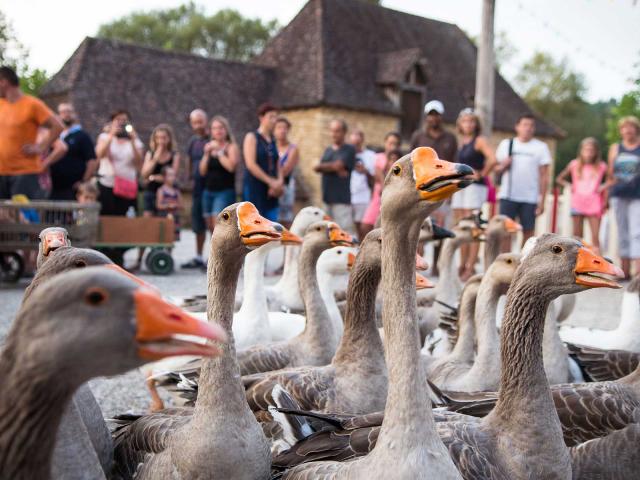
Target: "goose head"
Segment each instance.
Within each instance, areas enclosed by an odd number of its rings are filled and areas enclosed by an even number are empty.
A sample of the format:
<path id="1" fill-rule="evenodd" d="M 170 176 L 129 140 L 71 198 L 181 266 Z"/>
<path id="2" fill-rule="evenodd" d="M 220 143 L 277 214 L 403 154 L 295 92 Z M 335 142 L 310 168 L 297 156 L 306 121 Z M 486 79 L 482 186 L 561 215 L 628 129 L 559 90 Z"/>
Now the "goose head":
<path id="1" fill-rule="evenodd" d="M 479 226 L 474 220 L 467 218 L 462 218 L 453 228 L 453 233 L 454 231 L 456 241 L 463 243 L 468 243 L 486 240 L 484 228 Z"/>
<path id="2" fill-rule="evenodd" d="M 473 170 L 466 165 L 449 162 L 439 159 L 435 150 L 428 147 L 420 147 L 393 163 L 386 177 L 382 194 L 381 211 L 381 216 L 391 218 L 401 213 L 403 218 L 422 219 L 432 211 L 439 207 L 443 201 L 459 190 L 471 184 L 471 180 L 467 177 L 473 174 Z"/>
<path id="3" fill-rule="evenodd" d="M 307 229 L 303 241 L 303 248 L 308 245 L 308 248 L 321 252 L 330 248 L 338 246 L 348 247 L 353 245 L 353 239 L 351 235 L 340 228 L 335 222 L 322 220 L 322 221 L 312 223 Z"/>
<path id="4" fill-rule="evenodd" d="M 435 286 L 430 280 L 423 276 L 417 273 L 416 274 L 416 290 L 421 290 L 429 288 L 434 288 Z"/>
<path id="5" fill-rule="evenodd" d="M 44 229 L 40 232 L 39 237 L 38 268 L 46 261 L 50 254 L 52 252 L 61 247 L 67 246 L 71 246 L 67 230 L 61 227 L 51 227 Z"/>
<path id="6" fill-rule="evenodd" d="M 622 288 L 619 284 L 609 277 L 623 277 L 623 271 L 602 257 L 594 253 L 577 240 L 555 234 L 545 234 L 539 237 L 534 237 L 527 241 L 522 251 L 521 262 L 515 276 L 518 280 L 524 276 L 536 284 L 537 293 L 549 299 L 553 299 L 564 294 L 576 293 L 591 288 Z"/>
<path id="7" fill-rule="evenodd" d="M 430 217 L 427 217 L 423 223 L 420 229 L 419 242 L 435 241 L 447 238 L 451 238 L 455 237 L 455 233 L 445 228 L 439 226 L 432 221 Z"/>
<path id="8" fill-rule="evenodd" d="M 505 253 L 499 255 L 486 271 L 485 276 L 489 276 L 502 294 L 505 294 L 514 277 L 516 271 L 520 263 L 520 254 L 514 253 Z"/>
<path id="9" fill-rule="evenodd" d="M 223 249 L 232 256 L 235 251 L 241 259 L 251 250 L 258 248 L 271 242 L 280 241 L 282 237 L 283 227 L 279 224 L 262 217 L 256 207 L 250 202 L 241 202 L 230 205 L 221 211 L 216 220 L 216 228 L 212 236 L 212 249 Z"/>
<path id="10" fill-rule="evenodd" d="M 486 231 L 487 235 L 497 235 L 501 237 L 507 236 L 511 234 L 514 234 L 522 230 L 522 226 L 518 223 L 505 215 L 496 215 L 490 219 L 486 227 Z"/>
<path id="11" fill-rule="evenodd" d="M 165 301 L 156 293 L 128 277 L 105 267 L 88 267 L 62 273 L 42 284 L 32 295 L 29 303 L 23 305 L 11 336 L 17 342 L 16 351 L 21 353 L 21 363 L 50 364 L 60 373 L 60 382 L 73 378 L 73 383 L 83 382 L 96 375 L 114 375 L 139 366 L 149 361 L 175 355 L 215 355 L 219 352 L 215 346 L 174 339 L 174 335 L 191 335 L 218 342 L 226 341 L 226 334 L 218 325 L 197 320 L 175 306 Z"/>
<path id="12" fill-rule="evenodd" d="M 331 218 L 320 208 L 312 206 L 308 206 L 301 209 L 295 217 L 291 226 L 291 231 L 298 236 L 303 236 L 310 224 L 322 220 L 331 220 Z"/>
<path id="13" fill-rule="evenodd" d="M 325 273 L 334 276 L 347 274 L 353 263 L 355 257 L 356 249 L 350 247 L 341 246 L 337 247 L 334 247 L 324 251 L 319 257 L 317 265 L 317 271 L 319 275 Z"/>
<path id="14" fill-rule="evenodd" d="M 39 268 L 37 274 L 39 276 L 52 276 L 64 271 L 92 266 L 108 265 L 113 263 L 107 256 L 102 253 L 95 250 L 68 246 L 63 246 L 56 249 L 54 254 L 50 254 L 50 259 Z"/>

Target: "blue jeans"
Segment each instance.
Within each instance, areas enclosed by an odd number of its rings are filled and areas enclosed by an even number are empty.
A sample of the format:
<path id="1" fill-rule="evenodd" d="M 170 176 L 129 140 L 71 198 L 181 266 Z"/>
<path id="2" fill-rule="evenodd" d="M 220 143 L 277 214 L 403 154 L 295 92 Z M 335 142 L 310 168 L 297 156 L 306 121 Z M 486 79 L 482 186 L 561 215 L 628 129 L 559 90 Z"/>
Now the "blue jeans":
<path id="1" fill-rule="evenodd" d="M 234 189 L 230 189 L 215 191 L 204 189 L 202 196 L 202 213 L 204 217 L 216 216 L 226 207 L 234 203 L 236 199 L 236 194 Z"/>

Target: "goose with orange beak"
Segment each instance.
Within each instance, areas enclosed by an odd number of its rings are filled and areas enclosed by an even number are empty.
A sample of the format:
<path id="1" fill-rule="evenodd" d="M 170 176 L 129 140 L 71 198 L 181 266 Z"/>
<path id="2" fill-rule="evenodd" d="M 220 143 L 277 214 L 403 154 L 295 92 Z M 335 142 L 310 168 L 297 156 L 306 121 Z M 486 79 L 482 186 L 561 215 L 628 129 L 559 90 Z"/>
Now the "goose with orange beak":
<path id="1" fill-rule="evenodd" d="M 413 173 L 417 189 L 420 191 L 421 198 L 433 202 L 444 201 L 457 191 L 462 189 L 471 184 L 473 180 L 466 178 L 473 174 L 473 170 L 468 166 L 464 164 L 458 164 L 439 159 L 435 150 L 429 147 L 421 147 L 416 149 L 411 153 L 411 157 L 413 165 Z M 399 168 L 399 165 L 392 168 L 392 173 L 395 174 L 394 168 Z"/>
<path id="2" fill-rule="evenodd" d="M 61 247 L 71 245 L 67 230 L 61 227 L 49 227 L 41 231 L 39 235 L 39 241 L 40 241 L 37 259 L 37 268 L 40 268 L 46 261 L 49 257 L 50 253 Z"/>

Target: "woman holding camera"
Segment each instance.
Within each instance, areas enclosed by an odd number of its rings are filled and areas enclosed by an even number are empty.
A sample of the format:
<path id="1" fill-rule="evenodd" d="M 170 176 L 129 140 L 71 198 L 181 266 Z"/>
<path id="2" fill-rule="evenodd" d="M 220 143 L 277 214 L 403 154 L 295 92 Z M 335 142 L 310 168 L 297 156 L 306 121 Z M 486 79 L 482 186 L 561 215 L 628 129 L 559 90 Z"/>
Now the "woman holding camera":
<path id="1" fill-rule="evenodd" d="M 96 146 L 96 154 L 99 160 L 98 181 L 100 193 L 101 215 L 111 215 L 124 216 L 131 206 L 135 209 L 137 194 L 137 180 L 143 161 L 143 145 L 132 126 L 129 113 L 125 110 L 118 110 L 111 115 L 111 121 L 108 132 L 99 134 Z"/>
<path id="2" fill-rule="evenodd" d="M 96 155 L 99 160 L 98 176 L 99 198 L 101 205 L 101 215 L 125 216 L 130 208 L 135 209 L 138 190 L 138 175 L 142 166 L 144 145 L 138 137 L 130 122 L 130 114 L 125 110 L 118 110 L 111 115 L 111 122 L 105 132 L 99 135 L 96 146 Z M 102 250 L 117 264 L 123 266 L 123 256 L 126 249 L 118 248 L 111 248 Z"/>

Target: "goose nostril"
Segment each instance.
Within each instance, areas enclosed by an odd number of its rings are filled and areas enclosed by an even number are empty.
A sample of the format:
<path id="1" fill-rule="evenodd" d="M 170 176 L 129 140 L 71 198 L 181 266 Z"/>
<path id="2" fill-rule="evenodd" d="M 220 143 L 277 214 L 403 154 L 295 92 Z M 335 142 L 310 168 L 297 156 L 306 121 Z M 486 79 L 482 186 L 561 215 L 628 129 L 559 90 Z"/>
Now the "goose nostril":
<path id="1" fill-rule="evenodd" d="M 182 317 L 179 315 L 175 313 L 170 313 L 168 316 L 169 319 L 178 322 L 182 322 Z"/>

